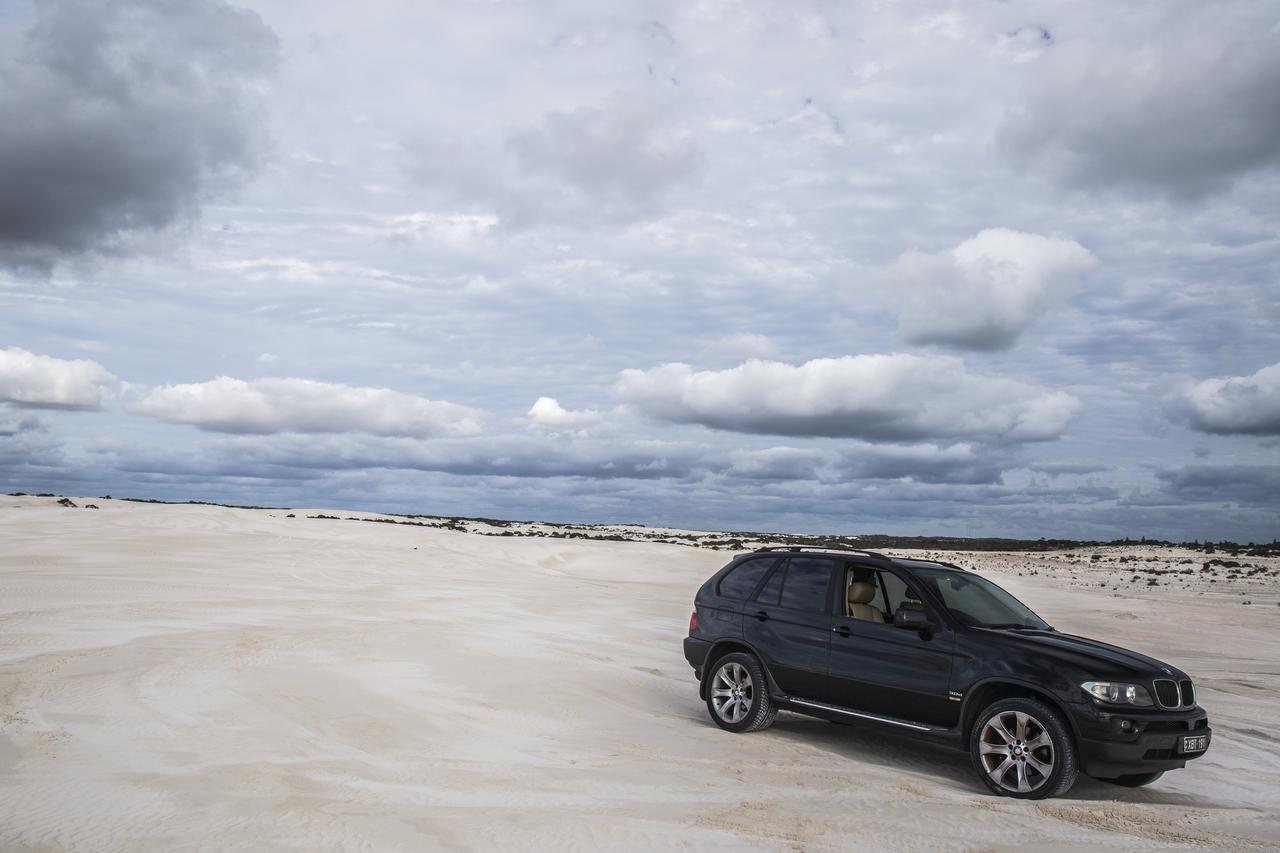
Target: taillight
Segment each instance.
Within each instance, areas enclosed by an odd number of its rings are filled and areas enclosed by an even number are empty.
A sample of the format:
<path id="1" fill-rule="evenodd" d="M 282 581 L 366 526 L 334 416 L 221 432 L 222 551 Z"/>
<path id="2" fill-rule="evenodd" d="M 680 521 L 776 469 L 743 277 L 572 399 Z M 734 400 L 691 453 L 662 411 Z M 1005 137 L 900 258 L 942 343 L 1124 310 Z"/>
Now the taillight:
<path id="1" fill-rule="evenodd" d="M 696 632 L 698 624 L 698 617 L 696 609 L 691 614 L 689 622 L 689 632 L 691 635 Z"/>

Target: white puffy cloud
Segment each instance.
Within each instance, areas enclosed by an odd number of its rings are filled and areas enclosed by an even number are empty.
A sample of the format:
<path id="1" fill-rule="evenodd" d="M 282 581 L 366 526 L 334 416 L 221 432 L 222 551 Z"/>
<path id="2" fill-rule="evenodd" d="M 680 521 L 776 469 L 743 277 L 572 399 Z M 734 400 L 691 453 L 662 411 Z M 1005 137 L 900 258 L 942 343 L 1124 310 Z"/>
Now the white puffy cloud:
<path id="1" fill-rule="evenodd" d="M 602 416 L 595 410 L 565 410 L 555 398 L 543 396 L 536 401 L 527 413 L 530 427 L 550 432 L 583 433 L 600 422 Z"/>
<path id="2" fill-rule="evenodd" d="M 1207 433 L 1230 434 L 1280 435 L 1280 362 L 1260 369 L 1250 376 L 1208 379 L 1196 384 L 1185 393 L 1177 405 L 1194 429 Z"/>
<path id="3" fill-rule="evenodd" d="M 1049 440 L 1061 436 L 1080 405 L 1070 394 L 1049 391 L 1015 380 L 970 373 L 958 357 L 881 354 L 811 360 L 799 366 L 755 359 L 725 371 L 694 371 L 688 364 L 672 363 L 649 370 L 624 370 L 614 388 L 621 401 L 654 418 L 736 432 L 798 436 L 854 437 L 877 441 L 974 438 L 979 440 L 1017 442 Z"/>
<path id="4" fill-rule="evenodd" d="M 478 433 L 483 414 L 472 408 L 380 388 L 359 387 L 294 378 L 262 379 L 249 382 L 225 376 L 201 383 L 169 385 L 153 389 L 144 399 L 127 407 L 129 412 L 173 423 L 189 424 L 208 431 L 245 434 L 300 433 L 363 433 L 385 436 L 460 436 Z"/>
<path id="5" fill-rule="evenodd" d="M 77 409 L 93 409 L 100 405 L 104 390 L 116 385 L 117 379 L 98 363 L 91 360 L 67 360 L 34 354 L 16 346 L 0 350 L 0 401 L 26 407 Z"/>
<path id="6" fill-rule="evenodd" d="M 912 251 L 903 254 L 892 267 L 889 274 L 901 331 L 911 342 L 948 345 L 973 350 L 1007 349 L 1083 271 L 1095 264 L 1093 255 L 1075 241 L 993 227 L 982 231 L 948 251 L 934 254 Z"/>

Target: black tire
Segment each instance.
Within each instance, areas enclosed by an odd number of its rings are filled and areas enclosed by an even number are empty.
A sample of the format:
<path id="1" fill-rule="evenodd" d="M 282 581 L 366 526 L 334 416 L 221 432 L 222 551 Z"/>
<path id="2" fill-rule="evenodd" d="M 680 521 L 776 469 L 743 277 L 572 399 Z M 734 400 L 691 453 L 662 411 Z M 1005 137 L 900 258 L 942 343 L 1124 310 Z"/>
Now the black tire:
<path id="1" fill-rule="evenodd" d="M 1164 775 L 1164 771 L 1158 771 L 1149 773 L 1123 775 L 1118 777 L 1108 778 L 1099 778 L 1099 781 L 1105 782 L 1128 788 L 1138 788 L 1152 783 L 1159 779 Z"/>
<path id="2" fill-rule="evenodd" d="M 708 670 L 707 698 L 706 702 L 709 715 L 716 724 L 727 731 L 738 733 L 757 731 L 767 728 L 776 719 L 777 709 L 769 695 L 767 675 L 762 665 L 753 654 L 734 652 L 720 658 Z"/>
<path id="3" fill-rule="evenodd" d="M 997 795 L 1021 799 L 1043 799 L 1062 795 L 1070 789 L 1079 774 L 1077 754 L 1072 735 L 1061 715 L 1046 703 L 1034 699 L 1010 698 L 993 702 L 979 714 L 969 735 L 971 760 L 977 774 L 987 788 Z"/>

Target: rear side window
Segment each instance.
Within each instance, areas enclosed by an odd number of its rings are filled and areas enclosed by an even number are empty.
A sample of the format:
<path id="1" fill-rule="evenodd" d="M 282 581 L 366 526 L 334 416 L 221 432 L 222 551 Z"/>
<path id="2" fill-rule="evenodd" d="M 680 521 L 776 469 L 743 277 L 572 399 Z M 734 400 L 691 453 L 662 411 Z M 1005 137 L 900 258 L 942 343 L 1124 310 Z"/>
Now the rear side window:
<path id="1" fill-rule="evenodd" d="M 724 577 L 720 581 L 718 587 L 718 593 L 722 596 L 733 599 L 742 600 L 749 598 L 768 569 L 776 562 L 776 558 L 757 558 L 744 561 L 734 568 Z"/>
<path id="2" fill-rule="evenodd" d="M 768 579 L 755 599 L 760 603 L 778 605 L 783 579 L 785 575 L 784 567 L 779 567 Z"/>
<path id="3" fill-rule="evenodd" d="M 834 563 L 830 560 L 819 558 L 797 557 L 789 561 L 782 587 L 779 604 L 784 607 L 812 612 L 828 612 L 828 591 Z"/>

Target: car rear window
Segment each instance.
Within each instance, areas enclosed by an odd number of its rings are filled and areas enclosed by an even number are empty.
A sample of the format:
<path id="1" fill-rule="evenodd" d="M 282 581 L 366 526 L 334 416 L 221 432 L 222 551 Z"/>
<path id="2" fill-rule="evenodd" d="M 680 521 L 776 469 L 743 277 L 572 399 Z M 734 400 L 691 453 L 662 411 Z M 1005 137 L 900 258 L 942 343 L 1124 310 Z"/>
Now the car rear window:
<path id="1" fill-rule="evenodd" d="M 718 590 L 720 595 L 728 598 L 742 600 L 749 598 L 766 571 L 776 562 L 776 558 L 757 558 L 744 561 L 734 568 L 719 581 Z"/>
<path id="2" fill-rule="evenodd" d="M 794 609 L 820 613 L 828 611 L 828 591 L 833 565 L 832 560 L 820 558 L 796 557 L 789 561 L 781 593 L 780 606 Z"/>

